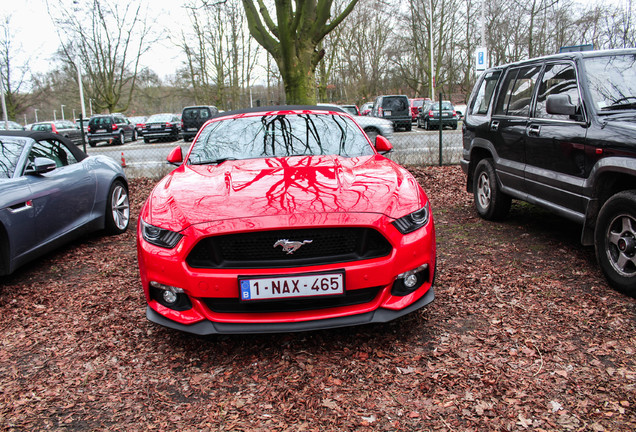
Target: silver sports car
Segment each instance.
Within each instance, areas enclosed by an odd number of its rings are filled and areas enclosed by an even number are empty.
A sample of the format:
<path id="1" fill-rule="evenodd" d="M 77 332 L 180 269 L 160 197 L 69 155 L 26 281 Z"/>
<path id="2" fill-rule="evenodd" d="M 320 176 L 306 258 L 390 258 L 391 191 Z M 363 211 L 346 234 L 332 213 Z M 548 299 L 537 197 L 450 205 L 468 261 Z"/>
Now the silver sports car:
<path id="1" fill-rule="evenodd" d="M 113 160 L 104 156 L 88 156 L 65 138 L 48 132 L 21 131 L 0 131 L 0 275 L 10 274 L 21 265 L 84 233 L 103 229 L 112 234 L 122 234 L 128 227 L 130 214 L 127 180 L 122 168 Z"/>

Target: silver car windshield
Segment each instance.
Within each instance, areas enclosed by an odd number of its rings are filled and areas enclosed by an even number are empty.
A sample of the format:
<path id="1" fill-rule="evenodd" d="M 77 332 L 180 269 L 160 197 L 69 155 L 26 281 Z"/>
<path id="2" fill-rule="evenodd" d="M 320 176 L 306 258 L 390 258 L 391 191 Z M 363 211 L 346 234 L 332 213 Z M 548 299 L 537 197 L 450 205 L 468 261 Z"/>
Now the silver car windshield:
<path id="1" fill-rule="evenodd" d="M 25 140 L 9 137 L 0 137 L 0 178 L 11 178 L 14 174 L 19 157 L 25 144 Z"/>
<path id="2" fill-rule="evenodd" d="M 273 157 L 281 157 L 315 155 L 339 155 L 345 157 L 372 155 L 374 151 L 358 126 L 347 117 L 338 115 L 318 114 L 278 114 L 280 115 L 250 116 L 225 119 L 208 124 L 202 131 L 193 148 L 189 158 L 190 164 L 205 164 L 218 163 L 227 160 Z"/>
<path id="3" fill-rule="evenodd" d="M 584 63 L 590 92 L 595 106 L 601 113 L 608 112 L 636 109 L 636 55 L 631 54 L 585 58 Z"/>

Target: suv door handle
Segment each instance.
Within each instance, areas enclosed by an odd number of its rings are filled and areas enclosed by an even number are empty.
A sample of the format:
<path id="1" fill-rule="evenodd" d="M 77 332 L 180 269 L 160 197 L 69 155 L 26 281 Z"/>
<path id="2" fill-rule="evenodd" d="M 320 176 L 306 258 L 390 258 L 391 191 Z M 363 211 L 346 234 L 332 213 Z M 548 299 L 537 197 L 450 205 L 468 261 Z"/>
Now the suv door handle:
<path id="1" fill-rule="evenodd" d="M 541 127 L 538 125 L 530 125 L 528 129 L 528 135 L 539 136 L 540 134 Z"/>
<path id="2" fill-rule="evenodd" d="M 490 130 L 496 132 L 498 129 L 499 125 L 499 121 L 495 120 L 493 121 L 492 121 L 490 126 Z"/>

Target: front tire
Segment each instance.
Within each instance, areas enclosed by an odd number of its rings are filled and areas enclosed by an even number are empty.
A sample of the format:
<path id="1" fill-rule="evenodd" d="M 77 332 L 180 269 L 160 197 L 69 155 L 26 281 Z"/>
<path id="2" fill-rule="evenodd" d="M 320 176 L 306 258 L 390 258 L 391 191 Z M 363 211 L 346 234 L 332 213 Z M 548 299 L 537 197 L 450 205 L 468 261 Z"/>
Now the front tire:
<path id="1" fill-rule="evenodd" d="M 105 213 L 105 228 L 107 233 L 112 234 L 120 234 L 125 232 L 128 228 L 130 217 L 130 210 L 128 190 L 126 185 L 120 180 L 115 180 L 111 186 L 109 191 Z"/>
<path id="2" fill-rule="evenodd" d="M 119 144 L 122 145 L 125 143 L 125 135 L 124 131 L 121 131 L 119 137 Z"/>
<path id="3" fill-rule="evenodd" d="M 135 142 L 137 139 L 137 133 L 135 128 L 132 133 L 132 135 L 131 142 Z"/>
<path id="4" fill-rule="evenodd" d="M 473 179 L 473 190 L 475 207 L 480 217 L 487 220 L 499 220 L 504 218 L 508 215 L 511 204 L 511 198 L 501 191 L 497 179 L 492 159 L 487 158 L 481 160 L 476 166 Z"/>
<path id="5" fill-rule="evenodd" d="M 636 190 L 631 190 L 618 193 L 607 200 L 600 210 L 595 229 L 595 247 L 597 259 L 602 271 L 610 285 L 616 289 L 630 295 L 636 295 Z"/>

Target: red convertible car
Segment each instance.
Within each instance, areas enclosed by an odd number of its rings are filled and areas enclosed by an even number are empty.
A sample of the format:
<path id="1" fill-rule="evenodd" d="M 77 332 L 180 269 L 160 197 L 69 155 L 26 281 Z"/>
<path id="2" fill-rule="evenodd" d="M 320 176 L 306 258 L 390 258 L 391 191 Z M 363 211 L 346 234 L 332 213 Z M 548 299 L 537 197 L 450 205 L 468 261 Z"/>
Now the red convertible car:
<path id="1" fill-rule="evenodd" d="M 289 332 L 329 328 L 388 321 L 416 310 L 432 301 L 436 259 L 435 229 L 427 195 L 408 171 L 380 154 L 391 151 L 391 143 L 379 135 L 374 147 L 357 123 L 348 114 L 317 107 L 282 106 L 228 112 L 205 123 L 185 156 L 177 146 L 167 160 L 179 166 L 156 186 L 140 211 L 137 246 L 141 279 L 147 302 L 147 319 L 164 326 L 196 334 Z"/>

